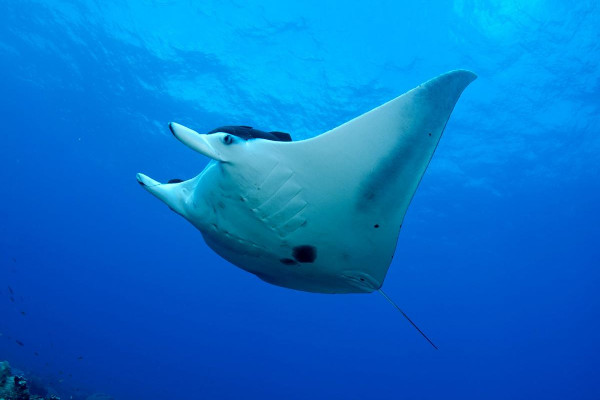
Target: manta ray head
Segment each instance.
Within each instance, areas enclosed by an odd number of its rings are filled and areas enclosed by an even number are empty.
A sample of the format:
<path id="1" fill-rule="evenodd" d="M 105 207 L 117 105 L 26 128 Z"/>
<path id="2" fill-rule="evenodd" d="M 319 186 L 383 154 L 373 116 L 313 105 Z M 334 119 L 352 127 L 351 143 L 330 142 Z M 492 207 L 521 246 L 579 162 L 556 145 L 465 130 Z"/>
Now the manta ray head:
<path id="1" fill-rule="evenodd" d="M 166 183 L 161 183 L 143 174 L 137 174 L 137 180 L 145 189 L 165 203 L 168 207 L 188 220 L 198 228 L 202 230 L 209 225 L 214 225 L 218 216 L 218 208 L 222 206 L 228 196 L 239 196 L 239 192 L 252 185 L 253 177 L 260 173 L 260 157 L 256 151 L 256 142 L 262 139 L 284 141 L 289 141 L 289 135 L 278 132 L 263 132 L 247 127 L 233 127 L 229 126 L 216 129 L 207 134 L 202 134 L 176 123 L 170 123 L 169 127 L 174 136 L 187 146 L 212 160 L 200 174 L 193 178 L 185 181 L 174 179 Z M 273 136 L 273 134 L 287 136 Z"/>
<path id="2" fill-rule="evenodd" d="M 218 162 L 231 164 L 243 162 L 247 155 L 247 141 L 240 137 L 226 132 L 214 131 L 208 134 L 200 134 L 186 127 L 176 123 L 170 123 L 169 127 L 174 136 L 180 141 L 192 149 Z"/>

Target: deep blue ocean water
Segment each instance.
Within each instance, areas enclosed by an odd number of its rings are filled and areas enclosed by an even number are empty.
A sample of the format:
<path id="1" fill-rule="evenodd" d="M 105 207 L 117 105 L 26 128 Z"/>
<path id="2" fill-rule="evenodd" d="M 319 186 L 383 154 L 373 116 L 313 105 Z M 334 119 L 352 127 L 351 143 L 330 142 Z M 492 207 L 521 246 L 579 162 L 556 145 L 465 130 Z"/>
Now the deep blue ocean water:
<path id="1" fill-rule="evenodd" d="M 422 2 L 268 1 L 56 1 L 0 0 L 0 79 L 2 135 L 0 155 L 0 358 L 40 379 L 68 399 L 103 391 L 119 399 L 460 399 L 600 399 L 600 331 L 600 4 L 596 1 L 463 0 Z M 189 178 L 200 172 L 207 160 L 172 138 L 166 123 L 176 120 L 203 133 L 219 125 L 240 124 L 290 132 L 296 140 L 320 134 L 444 72 L 461 67 L 479 75 L 459 100 L 435 155 L 407 213 L 394 259 L 383 287 L 441 348 L 436 352 L 380 295 L 318 295 L 274 287 L 224 261 L 208 248 L 197 230 L 139 187 L 134 174 L 142 171 L 157 179 Z"/>

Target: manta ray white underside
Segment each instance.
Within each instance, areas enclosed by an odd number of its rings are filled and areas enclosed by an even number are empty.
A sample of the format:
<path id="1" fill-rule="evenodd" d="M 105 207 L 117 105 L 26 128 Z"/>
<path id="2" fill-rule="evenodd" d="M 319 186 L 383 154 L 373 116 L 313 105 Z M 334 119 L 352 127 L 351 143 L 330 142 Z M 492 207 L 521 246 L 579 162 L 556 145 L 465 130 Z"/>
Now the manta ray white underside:
<path id="1" fill-rule="evenodd" d="M 162 184 L 138 173 L 138 181 L 150 192 L 199 229 L 208 245 L 226 260 L 272 284 L 304 291 L 327 293 L 371 292 L 381 287 L 392 259 L 405 213 L 438 143 L 453 108 L 464 88 L 477 77 L 471 72 L 460 70 L 444 74 L 425 83 L 393 100 L 325 133 L 307 140 L 288 142 L 259 139 L 246 140 L 223 132 L 204 135 L 174 123 L 169 126 L 176 137 L 191 148 L 212 159 L 208 166 L 196 177 L 183 182 Z"/>

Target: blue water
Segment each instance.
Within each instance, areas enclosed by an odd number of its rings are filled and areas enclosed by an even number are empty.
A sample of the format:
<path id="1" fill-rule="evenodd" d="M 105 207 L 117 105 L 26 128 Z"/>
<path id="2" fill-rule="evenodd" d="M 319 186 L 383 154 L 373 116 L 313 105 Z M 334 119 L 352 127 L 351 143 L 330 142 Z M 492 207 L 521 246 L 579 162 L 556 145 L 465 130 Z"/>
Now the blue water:
<path id="1" fill-rule="evenodd" d="M 263 1 L 62 1 L 0 0 L 0 80 L 2 133 L 0 159 L 0 358 L 37 377 L 68 399 L 103 391 L 119 399 L 395 399 L 600 399 L 600 211 L 600 4 L 596 1 L 439 0 L 430 2 Z M 199 232 L 138 186 L 134 174 L 142 171 L 159 180 L 193 177 L 207 161 L 172 138 L 166 124 L 173 120 L 203 132 L 221 125 L 239 124 L 290 132 L 296 140 L 319 134 L 390 99 L 439 74 L 462 67 L 480 75 L 459 100 L 434 157 L 407 214 L 384 288 L 441 348 L 437 352 L 379 295 L 317 295 L 271 286 L 220 259 L 204 243 Z"/>

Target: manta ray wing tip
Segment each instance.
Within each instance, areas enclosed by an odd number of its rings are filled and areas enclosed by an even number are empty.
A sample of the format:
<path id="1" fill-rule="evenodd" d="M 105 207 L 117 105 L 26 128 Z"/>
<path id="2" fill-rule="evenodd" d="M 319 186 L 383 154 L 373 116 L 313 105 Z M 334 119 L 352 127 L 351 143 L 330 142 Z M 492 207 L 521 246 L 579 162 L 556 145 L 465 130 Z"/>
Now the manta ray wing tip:
<path id="1" fill-rule="evenodd" d="M 478 78 L 477 74 L 469 70 L 463 69 L 459 69 L 457 70 L 452 71 L 448 74 L 461 75 L 464 77 L 466 81 L 471 82 Z"/>

